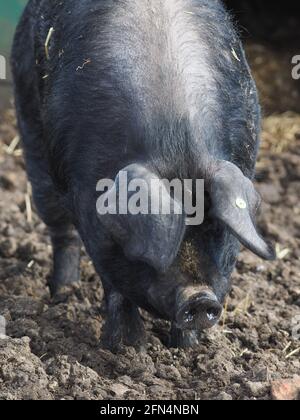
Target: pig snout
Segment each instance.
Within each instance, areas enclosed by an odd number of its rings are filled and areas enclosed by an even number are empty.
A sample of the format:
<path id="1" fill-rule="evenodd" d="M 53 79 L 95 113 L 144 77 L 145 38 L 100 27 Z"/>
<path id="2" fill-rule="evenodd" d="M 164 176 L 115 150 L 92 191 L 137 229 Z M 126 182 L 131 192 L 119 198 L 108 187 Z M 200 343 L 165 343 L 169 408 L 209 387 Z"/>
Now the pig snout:
<path id="1" fill-rule="evenodd" d="M 179 294 L 177 299 L 178 307 L 176 317 L 176 323 L 179 328 L 184 330 L 203 330 L 211 328 L 217 324 L 222 314 L 222 307 L 214 293 L 210 290 L 206 289 L 197 291 L 197 288 L 192 287 L 192 288 L 183 289 Z"/>

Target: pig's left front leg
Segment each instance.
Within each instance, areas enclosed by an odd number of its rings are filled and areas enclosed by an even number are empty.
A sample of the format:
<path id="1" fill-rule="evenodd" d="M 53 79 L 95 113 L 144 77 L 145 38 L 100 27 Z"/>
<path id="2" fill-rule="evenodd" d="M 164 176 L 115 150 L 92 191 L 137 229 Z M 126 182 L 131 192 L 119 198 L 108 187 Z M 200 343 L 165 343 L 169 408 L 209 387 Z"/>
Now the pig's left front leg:
<path id="1" fill-rule="evenodd" d="M 117 351 L 121 345 L 136 347 L 139 350 L 143 350 L 145 343 L 145 330 L 143 322 L 140 315 L 138 307 L 132 303 L 111 287 L 104 287 L 106 301 L 107 317 L 103 332 L 103 339 L 104 345 L 113 351 Z"/>

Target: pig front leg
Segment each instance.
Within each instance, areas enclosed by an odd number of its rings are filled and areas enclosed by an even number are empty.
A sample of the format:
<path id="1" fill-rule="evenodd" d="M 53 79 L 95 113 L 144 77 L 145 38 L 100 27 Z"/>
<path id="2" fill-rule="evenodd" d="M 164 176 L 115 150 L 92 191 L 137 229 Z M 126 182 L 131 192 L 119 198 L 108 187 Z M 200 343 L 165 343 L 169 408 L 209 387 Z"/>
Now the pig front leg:
<path id="1" fill-rule="evenodd" d="M 117 289 L 115 284 L 120 284 L 122 277 L 129 278 L 131 265 L 121 263 L 122 260 L 114 243 L 104 232 L 98 220 L 90 210 L 90 207 L 84 207 L 80 210 L 83 215 L 79 228 L 81 238 L 100 278 L 103 286 L 105 302 L 106 316 L 105 324 L 102 333 L 102 342 L 106 348 L 114 352 L 118 351 L 122 345 L 134 347 L 139 350 L 143 350 L 146 336 L 144 325 L 137 305 L 127 298 Z M 81 202 L 82 204 L 92 202 L 92 197 L 85 197 Z"/>
<path id="2" fill-rule="evenodd" d="M 78 282 L 80 279 L 80 264 L 81 242 L 77 232 L 73 227 L 68 225 L 58 229 L 58 227 L 50 229 L 53 251 L 53 272 L 49 281 L 49 285 L 51 296 L 55 296 L 63 286 Z"/>
<path id="3" fill-rule="evenodd" d="M 104 345 L 112 351 L 117 351 L 120 347 L 122 345 L 135 347 L 136 349 L 141 350 L 144 348 L 146 335 L 144 325 L 140 315 L 138 307 L 124 297 L 111 286 L 107 287 L 104 286 L 106 303 L 106 321 L 103 332 L 102 338 Z"/>
<path id="4" fill-rule="evenodd" d="M 27 173 L 32 186 L 33 199 L 40 217 L 50 230 L 53 249 L 53 273 L 49 282 L 50 291 L 52 296 L 56 294 L 62 286 L 79 281 L 80 277 L 80 256 L 81 244 L 79 236 L 72 223 L 70 216 L 60 201 L 60 196 L 57 192 L 56 188 L 49 174 L 48 160 L 46 158 L 42 140 L 43 132 L 43 128 L 40 123 L 39 115 L 40 109 L 39 102 L 36 96 L 32 95 L 33 87 L 29 87 L 28 97 L 27 98 L 22 78 L 20 89 L 21 94 L 16 94 L 16 103 L 18 119 L 22 141 L 25 153 Z"/>
<path id="5" fill-rule="evenodd" d="M 46 174 L 41 172 L 37 162 L 27 158 L 28 171 L 32 184 L 33 198 L 39 214 L 49 230 L 51 237 L 53 253 L 53 269 L 48 283 L 52 297 L 56 295 L 62 287 L 80 281 L 80 263 L 81 241 L 77 232 L 70 219 L 68 214 L 60 204 L 60 200 L 50 179 Z"/>
<path id="6" fill-rule="evenodd" d="M 182 348 L 184 349 L 191 348 L 195 347 L 199 345 L 199 332 L 195 330 L 187 331 L 180 329 L 173 323 L 172 322 L 170 337 L 170 342 L 169 344 L 171 348 Z"/>

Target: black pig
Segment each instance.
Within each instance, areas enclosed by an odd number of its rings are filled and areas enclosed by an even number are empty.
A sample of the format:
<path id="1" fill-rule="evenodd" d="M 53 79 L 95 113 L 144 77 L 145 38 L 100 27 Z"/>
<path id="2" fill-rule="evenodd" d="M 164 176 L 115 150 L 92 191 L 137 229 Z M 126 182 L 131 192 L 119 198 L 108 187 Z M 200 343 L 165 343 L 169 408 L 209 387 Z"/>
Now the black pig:
<path id="1" fill-rule="evenodd" d="M 104 337 L 110 346 L 143 344 L 144 330 L 139 308 L 172 322 L 171 342 L 172 346 L 189 346 L 197 344 L 199 331 L 216 325 L 221 313 L 221 305 L 230 288 L 230 279 L 241 243 L 263 258 L 271 259 L 275 254 L 256 231 L 254 220 L 260 201 L 252 183 L 260 136 L 260 111 L 256 89 L 240 41 L 233 24 L 221 1 L 216 0 L 30 0 L 22 17 L 15 36 L 12 58 L 17 114 L 24 147 L 28 174 L 39 214 L 50 230 L 54 254 L 54 268 L 50 288 L 53 295 L 63 285 L 79 281 L 80 237 L 102 280 L 107 306 L 107 319 Z M 115 179 L 120 171 L 126 169 L 130 179 L 141 178 L 147 182 L 154 177 L 169 179 L 205 179 L 206 209 L 204 224 L 186 227 L 184 214 L 137 216 L 108 215 L 101 217 L 96 212 L 96 183 L 103 178 Z"/>

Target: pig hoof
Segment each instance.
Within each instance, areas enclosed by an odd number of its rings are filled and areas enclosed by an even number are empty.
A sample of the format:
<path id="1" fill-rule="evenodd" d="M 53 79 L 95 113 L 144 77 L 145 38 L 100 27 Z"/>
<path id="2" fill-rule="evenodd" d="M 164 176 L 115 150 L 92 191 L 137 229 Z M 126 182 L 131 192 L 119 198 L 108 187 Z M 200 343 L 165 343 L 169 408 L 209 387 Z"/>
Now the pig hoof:
<path id="1" fill-rule="evenodd" d="M 170 343 L 170 347 L 173 348 L 184 348 L 184 349 L 197 347 L 199 345 L 199 341 L 200 335 L 198 331 L 184 331 L 179 329 L 174 326 L 173 326 L 171 330 Z"/>
<path id="2" fill-rule="evenodd" d="M 132 332 L 125 331 L 120 329 L 114 332 L 110 330 L 110 331 L 105 327 L 102 340 L 102 346 L 114 353 L 120 353 L 126 347 L 133 347 L 137 351 L 142 353 L 146 351 L 146 335 L 141 331 L 132 333 Z"/>
<path id="3" fill-rule="evenodd" d="M 146 338 L 146 334 L 144 325 L 142 320 L 138 312 L 137 308 L 135 308 L 135 313 L 133 313 L 131 319 L 126 319 L 123 328 L 123 341 L 126 346 L 134 347 L 136 350 L 141 351 L 145 348 Z"/>
<path id="4" fill-rule="evenodd" d="M 80 248 L 72 247 L 74 246 L 59 250 L 54 257 L 54 266 L 53 273 L 48 282 L 50 293 L 52 298 L 57 295 L 61 288 L 76 283 L 80 281 Z"/>
<path id="5" fill-rule="evenodd" d="M 146 337 L 144 325 L 138 307 L 125 298 L 119 293 L 116 291 L 112 291 L 107 297 L 107 303 L 106 307 L 107 313 L 107 319 L 104 328 L 102 341 L 105 347 L 114 351 L 121 346 L 133 347 L 139 350 L 143 348 L 146 342 L 145 337 Z"/>
<path id="6" fill-rule="evenodd" d="M 146 351 L 146 339 L 144 334 L 140 333 L 139 334 L 129 335 L 126 337 L 124 337 L 124 343 L 126 346 L 135 348 L 138 352 L 142 352 L 141 353 Z"/>
<path id="7" fill-rule="evenodd" d="M 64 287 L 73 285 L 74 284 L 79 282 L 80 280 L 80 271 L 79 269 L 77 270 L 66 270 L 65 274 L 61 272 L 59 276 L 53 275 L 49 280 L 48 285 L 50 292 L 51 298 L 55 298 Z"/>
<path id="8" fill-rule="evenodd" d="M 104 347 L 115 353 L 121 352 L 123 347 L 131 347 L 135 348 L 139 352 L 143 352 L 146 347 L 146 335 L 143 323 L 141 319 L 135 319 L 130 322 L 122 322 L 122 324 L 117 327 L 108 321 L 105 325 L 103 333 L 102 343 Z"/>

